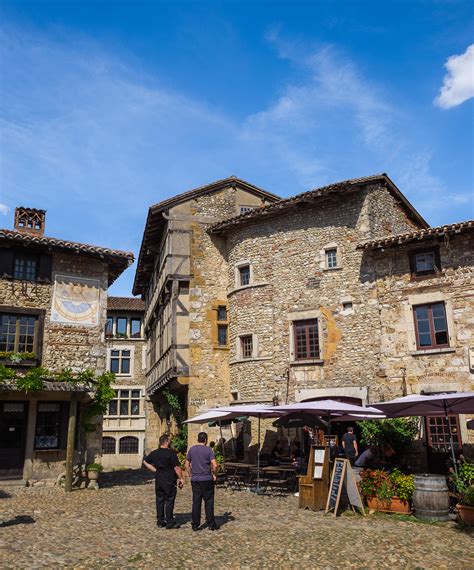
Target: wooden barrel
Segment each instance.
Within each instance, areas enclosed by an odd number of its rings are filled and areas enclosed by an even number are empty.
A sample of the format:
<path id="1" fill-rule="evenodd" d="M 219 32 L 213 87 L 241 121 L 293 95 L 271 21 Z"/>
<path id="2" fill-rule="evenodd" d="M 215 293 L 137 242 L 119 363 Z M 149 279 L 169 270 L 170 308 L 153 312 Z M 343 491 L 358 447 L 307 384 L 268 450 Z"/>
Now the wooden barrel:
<path id="1" fill-rule="evenodd" d="M 415 491 L 413 495 L 413 505 L 416 517 L 423 520 L 432 521 L 447 521 L 449 516 L 449 500 L 448 489 L 445 477 L 441 475 L 427 474 L 418 474 L 414 476 Z"/>

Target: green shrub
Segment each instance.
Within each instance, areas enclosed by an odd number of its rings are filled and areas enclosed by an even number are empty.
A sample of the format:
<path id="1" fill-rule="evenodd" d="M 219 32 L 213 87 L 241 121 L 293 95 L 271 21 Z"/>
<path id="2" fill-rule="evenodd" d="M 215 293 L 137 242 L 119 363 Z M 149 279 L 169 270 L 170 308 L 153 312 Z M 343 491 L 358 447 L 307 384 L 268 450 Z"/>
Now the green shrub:
<path id="1" fill-rule="evenodd" d="M 464 493 L 461 503 L 462 505 L 467 506 L 474 507 L 474 485 L 469 486 Z"/>
<path id="2" fill-rule="evenodd" d="M 101 464 L 97 463 L 91 463 L 86 466 L 86 470 L 89 471 L 95 471 L 99 472 L 103 471 L 103 467 Z"/>
<path id="3" fill-rule="evenodd" d="M 374 445 L 381 448 L 388 444 L 393 448 L 396 453 L 400 453 L 405 448 L 417 437 L 419 429 L 419 421 L 417 417 L 411 417 L 409 418 L 399 418 L 380 420 L 368 420 L 358 423 L 361 430 L 361 443 L 366 446 Z"/>
<path id="4" fill-rule="evenodd" d="M 452 469 L 450 474 L 450 478 L 455 487 L 457 492 L 461 494 L 464 494 L 468 488 L 474 484 L 474 464 L 468 460 L 463 457 L 460 461 L 457 466 L 457 475 Z"/>

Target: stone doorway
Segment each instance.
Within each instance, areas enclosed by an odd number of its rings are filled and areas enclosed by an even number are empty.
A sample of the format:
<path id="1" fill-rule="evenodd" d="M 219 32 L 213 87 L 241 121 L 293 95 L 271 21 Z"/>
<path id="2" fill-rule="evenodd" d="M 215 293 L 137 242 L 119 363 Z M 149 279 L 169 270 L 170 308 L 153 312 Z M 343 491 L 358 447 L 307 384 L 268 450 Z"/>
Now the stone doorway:
<path id="1" fill-rule="evenodd" d="M 25 458 L 25 448 L 27 421 L 28 402 L 24 401 L 2 401 L 0 404 L 0 479 L 7 479 L 22 478 Z"/>

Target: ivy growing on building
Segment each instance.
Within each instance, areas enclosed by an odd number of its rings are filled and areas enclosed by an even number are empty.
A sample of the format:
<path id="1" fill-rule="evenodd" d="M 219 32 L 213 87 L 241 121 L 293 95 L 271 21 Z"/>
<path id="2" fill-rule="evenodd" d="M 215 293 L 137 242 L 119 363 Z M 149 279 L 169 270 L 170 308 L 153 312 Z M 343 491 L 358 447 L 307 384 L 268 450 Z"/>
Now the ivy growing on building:
<path id="1" fill-rule="evenodd" d="M 164 389 L 163 394 L 172 412 L 178 426 L 178 432 L 172 436 L 172 442 L 173 448 L 180 452 L 185 452 L 187 448 L 188 436 L 188 425 L 182 423 L 185 418 L 184 403 L 178 395 L 171 393 L 168 389 Z"/>

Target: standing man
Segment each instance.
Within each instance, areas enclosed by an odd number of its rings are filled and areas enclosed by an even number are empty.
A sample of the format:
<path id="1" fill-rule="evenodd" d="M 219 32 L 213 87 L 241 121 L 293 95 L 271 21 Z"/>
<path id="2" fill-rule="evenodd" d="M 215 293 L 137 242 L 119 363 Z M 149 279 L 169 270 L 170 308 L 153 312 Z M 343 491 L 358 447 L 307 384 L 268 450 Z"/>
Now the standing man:
<path id="1" fill-rule="evenodd" d="M 214 453 L 211 448 L 207 447 L 208 436 L 205 432 L 198 433 L 198 444 L 191 447 L 187 453 L 186 462 L 186 471 L 191 478 L 192 491 L 193 495 L 192 512 L 192 529 L 195 531 L 199 530 L 201 515 L 201 505 L 203 499 L 204 501 L 206 520 L 207 525 L 210 530 L 218 530 L 214 516 L 214 483 L 217 477 L 218 465 Z"/>
<path id="2" fill-rule="evenodd" d="M 157 526 L 169 529 L 180 528 L 180 526 L 174 518 L 174 505 L 177 492 L 176 485 L 177 481 L 180 488 L 182 488 L 184 482 L 179 460 L 175 451 L 170 448 L 170 436 L 165 434 L 160 437 L 159 442 L 159 448 L 151 452 L 143 461 L 144 465 L 147 469 L 155 474 L 156 513 L 157 515 Z"/>
<path id="3" fill-rule="evenodd" d="M 358 445 L 356 437 L 354 433 L 354 428 L 351 426 L 347 428 L 347 433 L 343 435 L 342 440 L 342 444 L 346 458 L 350 460 L 352 466 L 355 459 L 358 455 Z"/>

